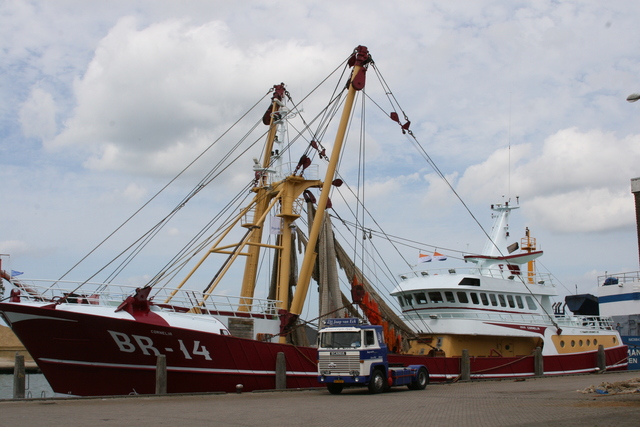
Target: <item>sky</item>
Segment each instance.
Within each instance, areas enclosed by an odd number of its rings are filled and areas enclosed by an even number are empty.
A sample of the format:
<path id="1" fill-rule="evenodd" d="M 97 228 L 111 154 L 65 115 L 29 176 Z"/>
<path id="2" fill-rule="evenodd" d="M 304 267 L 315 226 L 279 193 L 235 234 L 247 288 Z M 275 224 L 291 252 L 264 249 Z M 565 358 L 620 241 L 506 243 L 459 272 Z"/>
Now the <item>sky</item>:
<path id="1" fill-rule="evenodd" d="M 371 197 L 377 205 L 378 222 L 389 225 L 389 233 L 408 235 L 446 254 L 449 247 L 473 253 L 481 250 L 485 239 L 474 219 L 491 229 L 490 204 L 510 200 L 521 208 L 513 213 L 511 234 L 520 238 L 528 226 L 544 254 L 538 266 L 555 275 L 559 293 L 594 292 L 597 277 L 609 272 L 638 271 L 638 242 L 630 180 L 640 175 L 640 105 L 626 102 L 627 95 L 640 91 L 640 3 L 623 0 L 537 1 L 376 1 L 189 1 L 136 0 L 100 2 L 72 0 L 40 1 L 2 0 L 0 4 L 0 171 L 4 204 L 0 212 L 0 254 L 5 254 L 3 268 L 25 272 L 24 277 L 54 279 L 61 276 L 185 166 L 240 114 L 276 83 L 285 82 L 292 95 L 307 93 L 359 45 L 366 45 L 410 121 L 412 131 L 473 214 L 472 218 L 448 187 L 428 165 L 419 162 L 399 133 L 372 135 Z M 208 194 L 202 207 L 213 212 L 227 194 L 225 185 Z M 226 184 L 247 182 L 251 161 L 244 170 L 230 171 Z M 70 279 L 81 280 L 101 263 L 93 258 Z M 173 245 L 171 238 L 182 234 L 184 223 L 166 229 L 166 250 Z M 408 249 L 405 257 L 418 257 Z"/>

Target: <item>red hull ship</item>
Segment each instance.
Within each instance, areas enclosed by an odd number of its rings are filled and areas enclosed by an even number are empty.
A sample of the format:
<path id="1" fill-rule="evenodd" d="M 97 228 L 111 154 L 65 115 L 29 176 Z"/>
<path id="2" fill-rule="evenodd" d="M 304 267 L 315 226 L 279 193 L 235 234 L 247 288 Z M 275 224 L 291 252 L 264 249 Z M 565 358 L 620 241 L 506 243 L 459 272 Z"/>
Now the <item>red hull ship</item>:
<path id="1" fill-rule="evenodd" d="M 139 394 L 155 394 L 156 360 L 159 353 L 165 354 L 168 374 L 167 389 L 168 393 L 233 392 L 240 383 L 245 391 L 276 389 L 276 360 L 279 353 L 283 353 L 286 361 L 287 388 L 305 388 L 318 387 L 316 362 L 317 354 L 316 348 L 264 342 L 225 335 L 172 327 L 160 318 L 129 320 L 61 310 L 51 307 L 35 307 L 25 304 L 12 304 L 9 312 L 5 302 L 3 308 L 15 331 L 35 358 L 54 391 L 58 393 L 86 396 Z M 535 359 L 533 355 L 524 357 L 476 357 L 471 359 L 470 372 L 474 378 L 507 378 L 535 376 Z M 431 357 L 412 355 L 393 354 L 389 356 L 390 363 L 405 365 L 424 364 L 429 369 L 431 381 L 455 381 L 461 376 L 461 359 L 454 357 Z M 554 375 L 596 372 L 598 364 L 596 352 L 544 357 L 545 375 Z M 626 347 L 622 346 L 606 351 L 606 365 L 616 370 L 627 368 L 619 363 L 626 359 Z"/>
<path id="2" fill-rule="evenodd" d="M 261 160 L 254 159 L 254 178 L 244 193 L 253 193 L 253 200 L 234 217 L 222 218 L 223 227 L 193 243 L 144 286 L 138 288 L 82 282 L 77 286 L 61 281 L 42 285 L 38 281 L 14 280 L 3 272 L 3 278 L 13 285 L 9 301 L 0 302 L 0 314 L 29 351 L 56 393 L 86 396 L 155 393 L 156 365 L 159 355 L 166 358 L 168 393 L 234 392 L 240 384 L 244 391 L 275 389 L 277 360 L 285 356 L 287 388 L 321 387 L 317 380 L 317 354 L 313 344 L 313 327 L 300 319 L 312 277 L 320 286 L 319 318 L 313 319 L 321 328 L 323 318 L 355 315 L 384 326 L 387 346 L 398 354 L 389 355 L 390 363 L 426 365 L 432 381 L 454 381 L 462 375 L 460 354 L 444 354 L 433 346 L 431 354 L 409 354 L 414 343 L 421 342 L 420 336 L 380 298 L 370 282 L 370 275 L 348 260 L 334 236 L 326 210 L 331 207 L 330 192 L 345 182 L 336 172 L 356 96 L 365 86 L 366 71 L 375 65 L 365 47 L 359 46 L 346 62 L 345 69 L 353 68 L 344 91 L 331 99 L 331 105 L 345 104 L 330 157 L 319 140 L 331 121 L 325 115 L 322 128 L 313 132 L 299 161 L 287 169 L 282 156 L 291 149 L 285 129 L 286 122 L 302 112 L 289 105 L 290 97 L 283 84 L 274 86 L 271 104 L 262 120 L 269 127 Z M 532 376 L 536 374 L 533 351 L 511 357 L 470 354 L 470 378 L 490 378 Z M 590 373 L 598 369 L 598 350 L 544 356 L 544 374 Z M 239 298 L 216 297 L 213 292 L 238 259 L 245 259 Z M 195 273 L 213 253 L 224 257 L 203 291 L 187 290 L 182 286 L 201 277 Z M 255 296 L 262 251 L 275 250 L 271 263 L 268 298 L 260 299 Z M 618 345 L 604 349 L 607 369 L 626 369 L 626 347 Z M 311 162 L 313 156 L 327 162 L 324 181 L 314 178 Z M 305 202 L 309 227 L 307 236 L 293 223 L 301 217 L 300 208 Z M 403 134 L 413 137 L 408 119 L 403 124 L 396 112 L 388 114 L 400 127 Z M 347 278 L 349 299 L 339 290 L 338 264 Z M 186 265 L 193 268 L 178 285 L 167 286 Z M 210 182 L 211 175 L 201 182 L 176 211 Z M 295 247 L 307 247 L 299 268 Z M 191 263 L 197 250 L 205 253 L 197 263 Z M 244 227 L 244 233 L 234 235 L 230 230 Z M 360 223 L 353 228 L 373 233 Z M 262 234 L 269 227 L 271 242 Z M 311 190 L 320 189 L 317 200 Z M 331 106 L 322 111 L 335 111 Z"/>

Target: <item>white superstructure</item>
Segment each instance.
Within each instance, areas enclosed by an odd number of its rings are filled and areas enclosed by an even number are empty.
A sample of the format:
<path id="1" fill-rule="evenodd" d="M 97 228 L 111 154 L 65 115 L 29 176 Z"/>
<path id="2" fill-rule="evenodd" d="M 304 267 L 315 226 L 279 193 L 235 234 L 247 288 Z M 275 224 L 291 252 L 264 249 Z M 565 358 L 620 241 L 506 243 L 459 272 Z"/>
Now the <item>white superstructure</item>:
<path id="1" fill-rule="evenodd" d="M 491 206 L 496 215 L 490 238 L 480 255 L 465 256 L 465 261 L 475 263 L 474 267 L 416 270 L 401 275 L 402 281 L 392 294 L 399 300 L 405 320 L 419 333 L 420 338 L 412 343 L 412 353 L 457 356 L 465 349 L 473 356 L 514 356 L 530 354 L 536 347 L 541 347 L 543 354 L 550 355 L 597 350 L 601 344 L 607 347 L 620 345 L 620 338 L 609 317 L 589 316 L 572 316 L 565 313 L 561 306 L 552 300 L 558 293 L 549 275 L 542 275 L 535 272 L 534 260 L 542 255 L 542 251 L 535 251 L 535 240 L 528 235 L 520 242 L 521 252 L 515 253 L 519 247 L 509 235 L 509 213 L 515 208 L 506 203 Z"/>

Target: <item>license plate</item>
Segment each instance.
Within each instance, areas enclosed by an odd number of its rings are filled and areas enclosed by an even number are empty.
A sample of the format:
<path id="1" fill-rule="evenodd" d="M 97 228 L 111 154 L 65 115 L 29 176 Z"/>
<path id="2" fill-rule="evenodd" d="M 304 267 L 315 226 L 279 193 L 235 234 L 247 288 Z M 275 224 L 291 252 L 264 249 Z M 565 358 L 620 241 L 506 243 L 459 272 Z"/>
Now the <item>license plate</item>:
<path id="1" fill-rule="evenodd" d="M 339 380 L 335 380 L 334 383 L 344 383 L 344 380 L 338 379 Z"/>

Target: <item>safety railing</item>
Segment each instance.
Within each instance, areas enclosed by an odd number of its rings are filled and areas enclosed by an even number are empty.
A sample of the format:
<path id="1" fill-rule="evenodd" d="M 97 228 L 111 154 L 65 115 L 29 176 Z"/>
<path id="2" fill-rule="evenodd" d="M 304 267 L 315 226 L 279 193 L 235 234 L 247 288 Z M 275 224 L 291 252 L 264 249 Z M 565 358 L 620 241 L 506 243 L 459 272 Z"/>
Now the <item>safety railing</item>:
<path id="1" fill-rule="evenodd" d="M 522 280 L 529 285 L 530 283 L 547 286 L 554 286 L 551 273 L 539 273 L 529 276 L 528 272 L 523 271 L 518 274 L 515 274 L 505 267 L 505 269 L 491 268 L 465 267 L 463 268 L 445 268 L 423 269 L 418 269 L 408 272 L 399 274 L 400 280 L 407 280 L 414 277 L 421 277 L 426 279 L 431 278 L 436 278 L 449 275 L 464 275 L 488 277 L 502 279 L 518 281 Z"/>
<path id="2" fill-rule="evenodd" d="M 91 282 L 63 281 L 56 281 L 41 279 L 27 279 L 14 282 L 14 286 L 20 290 L 20 299 L 25 300 L 43 302 L 59 302 L 71 304 L 82 304 L 112 306 L 117 307 L 129 296 L 134 295 L 138 287 L 131 285 L 108 284 Z M 228 315 L 240 312 L 244 317 L 248 314 L 275 315 L 280 302 L 274 300 L 225 295 L 212 294 L 207 297 L 200 291 L 184 289 L 176 290 L 172 288 L 152 288 L 149 298 L 153 304 L 151 309 L 158 310 L 179 311 L 183 312 L 197 307 L 196 312 L 223 312 Z M 175 291 L 175 295 L 169 298 Z"/>
<path id="3" fill-rule="evenodd" d="M 496 313 L 465 311 L 450 312 L 430 311 L 417 311 L 403 314 L 403 319 L 409 321 L 423 320 L 448 319 L 476 320 L 483 321 L 501 322 L 536 325 L 553 325 L 554 321 L 558 326 L 607 330 L 613 329 L 614 324 L 611 317 L 601 316 L 554 316 L 552 321 L 548 316 L 539 314 Z"/>

